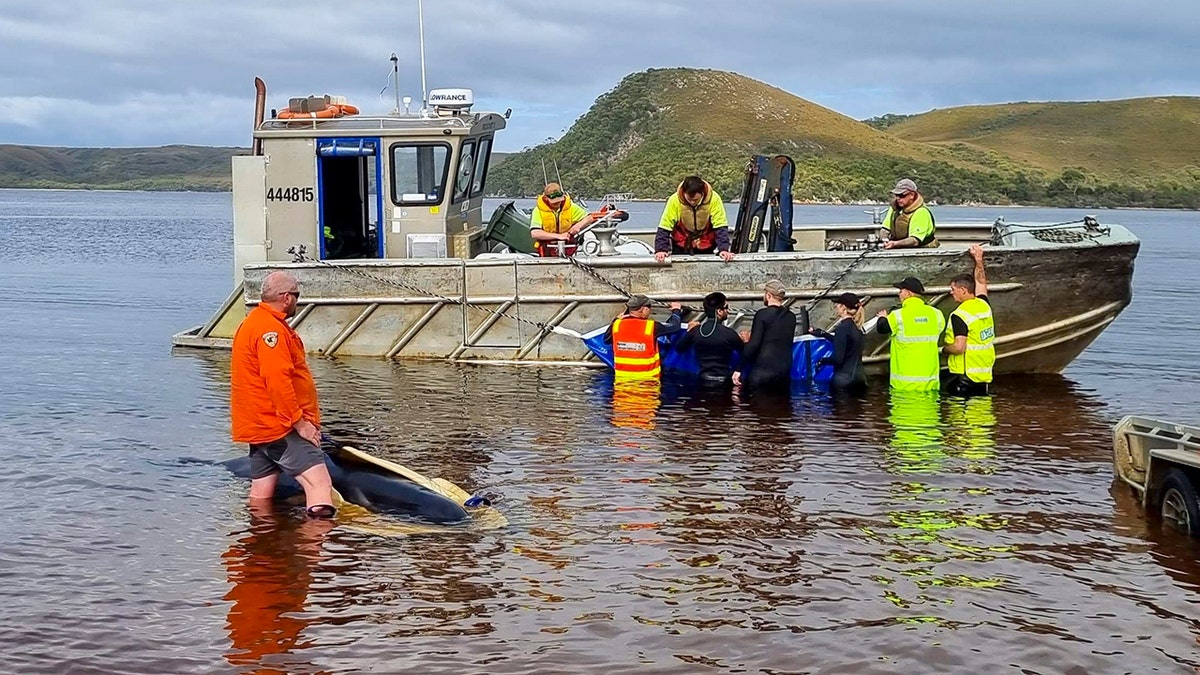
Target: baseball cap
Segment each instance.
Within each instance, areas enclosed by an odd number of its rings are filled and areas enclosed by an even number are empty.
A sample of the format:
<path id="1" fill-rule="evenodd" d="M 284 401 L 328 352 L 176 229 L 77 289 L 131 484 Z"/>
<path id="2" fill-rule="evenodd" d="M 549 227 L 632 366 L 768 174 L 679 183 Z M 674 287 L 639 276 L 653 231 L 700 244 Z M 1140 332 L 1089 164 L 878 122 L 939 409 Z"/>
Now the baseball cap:
<path id="1" fill-rule="evenodd" d="M 834 299 L 834 303 L 844 306 L 851 309 L 857 309 L 862 303 L 861 298 L 855 294 L 850 292 L 844 292 Z"/>
<path id="2" fill-rule="evenodd" d="M 900 179 L 895 185 L 891 193 L 895 195 L 902 195 L 911 192 L 917 192 L 918 190 L 914 181 L 910 179 Z"/>
<path id="3" fill-rule="evenodd" d="M 704 297 L 703 304 L 705 311 L 715 311 L 727 307 L 727 296 L 720 292 L 713 292 Z"/>
<path id="4" fill-rule="evenodd" d="M 639 294 L 631 296 L 627 301 L 626 306 L 627 310 L 634 310 L 651 306 L 652 302 L 647 296 Z"/>
<path id="5" fill-rule="evenodd" d="M 921 294 L 925 294 L 925 289 L 922 282 L 918 279 L 910 276 L 894 284 L 896 288 L 908 290 L 914 293 Z"/>

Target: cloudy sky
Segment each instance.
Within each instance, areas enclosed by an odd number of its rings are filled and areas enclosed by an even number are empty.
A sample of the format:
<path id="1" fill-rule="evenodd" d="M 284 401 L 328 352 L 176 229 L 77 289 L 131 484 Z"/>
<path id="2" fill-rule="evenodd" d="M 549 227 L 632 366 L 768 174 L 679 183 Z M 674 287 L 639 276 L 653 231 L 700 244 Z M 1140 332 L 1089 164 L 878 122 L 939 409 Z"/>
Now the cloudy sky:
<path id="1" fill-rule="evenodd" d="M 966 104 L 1027 100 L 1094 100 L 1156 95 L 1200 95 L 1200 0 L 1012 0 L 808 1 L 656 0 L 424 0 L 429 87 L 471 86 L 482 108 L 515 110 L 497 149 L 516 150 L 559 135 L 601 95 L 629 73 L 654 67 L 690 66 L 732 70 L 766 82 L 856 118 Z M 378 94 L 388 81 L 390 53 L 400 56 L 402 91 L 420 101 L 417 0 L 288 0 L 0 0 L 0 143 L 79 146 L 135 146 L 173 144 L 248 145 L 255 75 L 267 80 L 270 107 L 284 107 L 288 97 L 316 93 L 343 94 L 367 113 L 391 110 L 392 93 Z"/>

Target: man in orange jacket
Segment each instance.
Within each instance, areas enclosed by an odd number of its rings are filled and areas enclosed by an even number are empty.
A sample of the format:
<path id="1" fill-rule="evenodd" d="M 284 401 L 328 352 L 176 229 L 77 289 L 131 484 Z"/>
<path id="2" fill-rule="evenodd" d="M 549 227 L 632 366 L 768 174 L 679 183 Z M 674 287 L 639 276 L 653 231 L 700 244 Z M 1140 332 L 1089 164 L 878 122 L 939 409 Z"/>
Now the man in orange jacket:
<path id="1" fill-rule="evenodd" d="M 251 476 L 250 500 L 272 499 L 280 472 L 287 471 L 305 490 L 308 514 L 313 517 L 332 517 L 336 512 L 332 499 L 332 482 L 321 451 L 320 420 L 316 387 L 306 361 L 303 342 L 285 320 L 295 315 L 300 294 L 298 280 L 288 272 L 278 271 L 270 274 L 263 280 L 260 303 L 248 313 L 235 334 L 232 347 L 231 404 L 232 438 L 250 444 Z"/>

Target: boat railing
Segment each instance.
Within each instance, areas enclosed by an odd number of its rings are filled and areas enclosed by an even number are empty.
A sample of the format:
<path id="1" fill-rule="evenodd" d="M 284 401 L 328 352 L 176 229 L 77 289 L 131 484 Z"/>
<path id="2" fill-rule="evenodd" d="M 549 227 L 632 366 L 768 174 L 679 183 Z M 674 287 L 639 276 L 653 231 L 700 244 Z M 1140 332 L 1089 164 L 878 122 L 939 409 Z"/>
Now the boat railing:
<path id="1" fill-rule="evenodd" d="M 340 129 L 361 131 L 372 130 L 411 130 L 453 128 L 469 129 L 476 120 L 476 114 L 466 117 L 447 117 L 389 116 L 367 117 L 360 116 L 322 119 L 301 118 L 285 119 L 271 118 L 263 121 L 260 130 L 274 130 L 285 131 L 325 129 Z"/>

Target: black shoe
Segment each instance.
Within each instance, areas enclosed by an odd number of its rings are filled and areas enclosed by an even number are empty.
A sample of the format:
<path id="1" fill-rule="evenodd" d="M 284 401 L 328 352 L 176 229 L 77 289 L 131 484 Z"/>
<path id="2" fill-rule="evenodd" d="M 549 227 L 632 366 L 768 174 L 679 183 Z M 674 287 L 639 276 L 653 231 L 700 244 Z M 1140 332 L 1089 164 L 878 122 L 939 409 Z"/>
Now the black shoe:
<path id="1" fill-rule="evenodd" d="M 337 512 L 336 508 L 334 506 L 326 504 L 319 504 L 308 508 L 305 513 L 311 518 L 324 519 L 331 519 L 335 517 Z"/>

